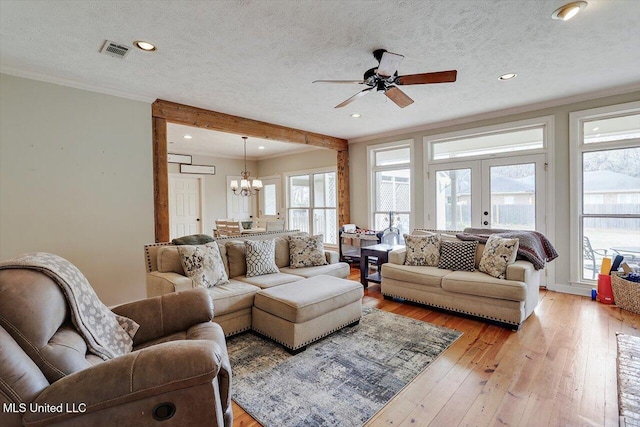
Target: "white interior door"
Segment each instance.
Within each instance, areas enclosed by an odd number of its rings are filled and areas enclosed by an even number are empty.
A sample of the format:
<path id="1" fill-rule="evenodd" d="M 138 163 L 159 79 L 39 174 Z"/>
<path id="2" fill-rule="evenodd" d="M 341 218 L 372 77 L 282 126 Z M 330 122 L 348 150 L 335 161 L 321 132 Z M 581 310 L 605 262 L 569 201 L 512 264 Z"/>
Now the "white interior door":
<path id="1" fill-rule="evenodd" d="M 170 235 L 171 239 L 187 235 L 202 233 L 202 223 L 201 219 L 202 211 L 201 188 L 202 184 L 200 177 L 189 177 L 169 175 L 169 205 L 170 227 Z"/>
<path id="2" fill-rule="evenodd" d="M 252 200 L 254 196 L 247 197 L 235 195 L 231 189 L 230 186 L 232 180 L 237 180 L 239 183 L 242 178 L 239 176 L 227 176 L 227 219 L 236 220 L 248 220 L 252 215 Z"/>
<path id="3" fill-rule="evenodd" d="M 258 217 L 268 219 L 281 219 L 281 212 L 284 212 L 281 203 L 282 198 L 281 195 L 281 181 L 280 177 L 269 177 L 267 178 L 261 178 L 263 184 L 263 188 L 260 192 L 260 202 L 258 212 Z"/>

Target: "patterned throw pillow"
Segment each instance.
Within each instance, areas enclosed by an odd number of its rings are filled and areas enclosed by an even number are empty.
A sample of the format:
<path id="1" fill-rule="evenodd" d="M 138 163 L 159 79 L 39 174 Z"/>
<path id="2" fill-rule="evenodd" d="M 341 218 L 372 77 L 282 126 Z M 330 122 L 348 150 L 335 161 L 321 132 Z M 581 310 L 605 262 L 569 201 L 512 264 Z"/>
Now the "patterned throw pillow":
<path id="1" fill-rule="evenodd" d="M 289 236 L 290 262 L 290 268 L 297 268 L 326 265 L 327 263 L 324 252 L 323 235 L 318 235 L 314 236 Z"/>
<path id="2" fill-rule="evenodd" d="M 492 276 L 501 279 L 505 279 L 507 266 L 515 261 L 519 244 L 519 239 L 515 238 L 509 239 L 500 237 L 494 234 L 487 239 L 479 265 L 479 270 Z"/>
<path id="3" fill-rule="evenodd" d="M 440 236 L 436 234 L 422 235 L 412 235 L 404 234 L 404 238 L 406 246 L 406 254 L 405 265 L 418 266 L 438 266 L 440 258 L 440 245 L 441 241 Z"/>
<path id="4" fill-rule="evenodd" d="M 477 241 L 450 241 L 442 240 L 440 247 L 440 258 L 438 268 L 460 271 L 475 271 L 475 254 L 478 243 Z"/>
<path id="5" fill-rule="evenodd" d="M 201 287 L 210 288 L 217 285 L 228 283 L 228 277 L 224 266 L 218 245 L 215 241 L 202 246 L 181 245 L 177 247 L 183 268 L 187 277 L 191 278 L 195 287 Z"/>
<path id="6" fill-rule="evenodd" d="M 247 272 L 246 273 L 246 277 L 252 277 L 275 273 L 279 273 L 279 270 L 275 262 L 275 240 L 251 241 L 247 240 L 245 243 Z"/>

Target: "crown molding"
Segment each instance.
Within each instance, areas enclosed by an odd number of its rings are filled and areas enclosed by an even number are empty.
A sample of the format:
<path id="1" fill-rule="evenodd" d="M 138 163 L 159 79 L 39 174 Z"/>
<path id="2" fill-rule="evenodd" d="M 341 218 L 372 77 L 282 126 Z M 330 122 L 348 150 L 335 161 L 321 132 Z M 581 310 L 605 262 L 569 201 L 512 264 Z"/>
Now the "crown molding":
<path id="1" fill-rule="evenodd" d="M 49 83 L 102 94 L 109 95 L 132 100 L 139 101 L 151 104 L 155 101 L 155 97 L 149 97 L 131 93 L 108 87 L 79 82 L 74 80 L 25 70 L 0 65 L 0 73 L 28 79 Z"/>
<path id="2" fill-rule="evenodd" d="M 585 101 L 628 93 L 640 90 L 640 83 L 633 84 L 566 97 L 530 104 L 523 105 L 464 117 L 421 125 L 362 137 L 353 138 L 348 140 L 349 144 L 361 143 L 379 139 L 405 135 L 435 129 L 464 124 L 518 114 L 576 103 Z"/>

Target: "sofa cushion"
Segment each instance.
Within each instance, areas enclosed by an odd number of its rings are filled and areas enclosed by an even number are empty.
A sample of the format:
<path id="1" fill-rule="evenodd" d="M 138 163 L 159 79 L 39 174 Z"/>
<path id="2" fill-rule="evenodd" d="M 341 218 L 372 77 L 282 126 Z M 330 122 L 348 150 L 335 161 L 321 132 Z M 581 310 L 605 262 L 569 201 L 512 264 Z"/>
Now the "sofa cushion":
<path id="1" fill-rule="evenodd" d="M 289 242 L 287 238 L 281 237 L 279 236 L 274 239 L 275 243 L 275 262 L 278 268 L 281 268 L 289 266 L 290 258 L 289 246 Z"/>
<path id="2" fill-rule="evenodd" d="M 245 246 L 243 241 L 227 241 L 225 247 L 226 245 L 226 252 L 229 269 L 229 277 L 232 278 L 239 276 L 244 276 L 246 273 L 246 253 Z"/>
<path id="3" fill-rule="evenodd" d="M 237 280 L 257 286 L 263 289 L 296 281 L 304 279 L 303 277 L 298 275 L 294 275 L 281 272 L 277 273 L 260 276 L 252 277 L 246 277 L 245 275 L 236 277 L 234 278 Z"/>
<path id="4" fill-rule="evenodd" d="M 324 253 L 323 235 L 309 236 L 311 237 L 301 236 L 289 236 L 290 261 L 289 265 L 291 268 L 295 268 L 315 266 L 326 265 L 327 263 Z"/>
<path id="5" fill-rule="evenodd" d="M 455 271 L 448 274 L 442 278 L 442 288 L 447 291 L 484 297 L 515 301 L 525 301 L 527 296 L 527 288 L 526 284 L 522 282 L 499 279 L 480 272 Z"/>
<path id="6" fill-rule="evenodd" d="M 254 277 L 269 274 L 278 273 L 279 270 L 275 262 L 275 244 L 274 240 L 269 240 L 255 241 L 245 240 L 246 262 L 247 266 L 246 277 Z"/>
<path id="7" fill-rule="evenodd" d="M 182 245 L 177 247 L 186 276 L 192 279 L 195 287 L 203 287 L 208 288 L 228 282 L 228 278 L 219 250 L 217 243 L 213 242 L 202 246 Z"/>
<path id="8" fill-rule="evenodd" d="M 214 305 L 214 318 L 220 316 L 243 309 L 253 307 L 254 296 L 260 288 L 241 281 L 231 279 L 228 283 L 211 288 L 208 291 L 212 297 Z"/>
<path id="9" fill-rule="evenodd" d="M 492 276 L 503 280 L 506 276 L 507 266 L 515 261 L 519 244 L 519 239 L 515 238 L 502 238 L 492 233 L 487 240 L 479 265 L 479 270 Z"/>
<path id="10" fill-rule="evenodd" d="M 157 249 L 157 271 L 162 272 L 160 273 L 172 272 L 184 275 L 185 274 L 184 270 L 182 266 L 181 259 L 176 246 L 164 246 Z"/>
<path id="11" fill-rule="evenodd" d="M 395 279 L 395 280 L 414 283 L 431 287 L 441 287 L 441 281 L 443 277 L 452 272 L 451 270 L 441 269 L 436 267 L 426 266 L 412 266 L 387 263 L 382 265 L 382 269 L 381 273 L 383 278 Z"/>
<path id="12" fill-rule="evenodd" d="M 404 238 L 406 245 L 406 253 L 405 264 L 413 266 L 438 266 L 440 255 L 440 236 L 436 234 L 423 235 L 419 236 L 415 236 L 404 234 Z"/>
<path id="13" fill-rule="evenodd" d="M 350 269 L 349 264 L 342 262 L 335 263 L 321 266 L 317 266 L 298 268 L 291 268 L 287 267 L 280 269 L 281 272 L 300 276 L 306 278 L 321 275 L 325 275 L 343 278 L 349 277 Z"/>
<path id="14" fill-rule="evenodd" d="M 460 271 L 468 271 L 473 272 L 475 268 L 475 260 L 476 250 L 478 243 L 477 241 L 441 241 L 441 250 L 438 268 Z"/>

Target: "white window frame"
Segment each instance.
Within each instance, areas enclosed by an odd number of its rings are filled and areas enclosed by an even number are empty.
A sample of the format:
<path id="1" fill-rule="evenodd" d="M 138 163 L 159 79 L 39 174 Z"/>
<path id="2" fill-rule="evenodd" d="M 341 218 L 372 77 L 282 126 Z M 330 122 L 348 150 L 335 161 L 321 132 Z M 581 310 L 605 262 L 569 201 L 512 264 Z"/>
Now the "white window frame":
<path id="1" fill-rule="evenodd" d="M 285 213 L 287 228 L 289 230 L 289 213 L 290 209 L 309 209 L 309 226 L 310 234 L 313 234 L 313 209 L 325 209 L 323 210 L 333 209 L 336 211 L 336 228 L 335 232 L 336 238 L 336 243 L 325 243 L 325 246 L 333 247 L 337 247 L 339 238 L 338 230 L 340 226 L 338 223 L 338 214 L 339 206 L 338 189 L 336 183 L 336 208 L 330 208 L 325 207 L 319 208 L 315 208 L 313 175 L 316 174 L 330 173 L 332 172 L 336 174 L 336 180 L 337 178 L 337 167 L 327 167 L 321 168 L 303 170 L 287 172 L 283 174 L 284 178 L 285 204 Z M 290 194 L 289 192 L 290 176 L 310 175 L 310 194 L 309 207 L 290 207 Z"/>
<path id="2" fill-rule="evenodd" d="M 424 136 L 423 140 L 424 202 L 424 222 L 428 228 L 434 228 L 436 219 L 434 207 L 430 201 L 431 189 L 432 185 L 430 180 L 436 177 L 429 177 L 430 165 L 461 163 L 479 160 L 484 160 L 501 158 L 505 159 L 530 155 L 541 154 L 545 155 L 546 159 L 545 211 L 543 220 L 545 225 L 545 235 L 551 242 L 555 242 L 555 115 L 548 115 L 524 120 L 516 121 L 440 134 Z M 536 127 L 543 127 L 543 147 L 535 149 L 497 153 L 448 159 L 433 160 L 433 144 L 435 143 L 478 136 L 506 133 Z M 545 269 L 547 289 L 556 290 L 558 286 L 555 281 L 555 263 L 548 263 Z"/>
<path id="3" fill-rule="evenodd" d="M 414 171 L 414 139 L 407 139 L 392 142 L 370 145 L 367 148 L 367 169 L 368 173 L 367 188 L 367 204 L 369 207 L 369 215 L 367 227 L 374 230 L 375 224 L 375 213 L 385 213 L 376 211 L 375 177 L 376 172 L 405 169 L 409 169 L 410 207 L 410 212 L 403 211 L 397 213 L 409 214 L 409 230 L 413 230 L 414 218 L 414 184 L 415 180 Z M 375 155 L 377 152 L 393 150 L 404 147 L 408 147 L 410 152 L 409 163 L 398 164 L 385 166 L 376 166 L 375 159 Z"/>
<path id="4" fill-rule="evenodd" d="M 583 188 L 582 175 L 583 167 L 582 163 L 583 153 L 588 152 L 637 147 L 640 143 L 640 139 L 634 139 L 619 141 L 584 144 L 583 126 L 584 122 L 598 119 L 611 118 L 640 113 L 640 101 L 632 102 L 573 112 L 569 113 L 570 135 L 570 192 L 570 270 L 570 284 L 577 289 L 579 293 L 587 295 L 596 282 L 582 279 L 582 259 L 583 247 L 582 237 L 583 215 L 582 211 L 583 205 Z M 608 215 L 606 216 L 627 217 L 624 215 Z"/>

